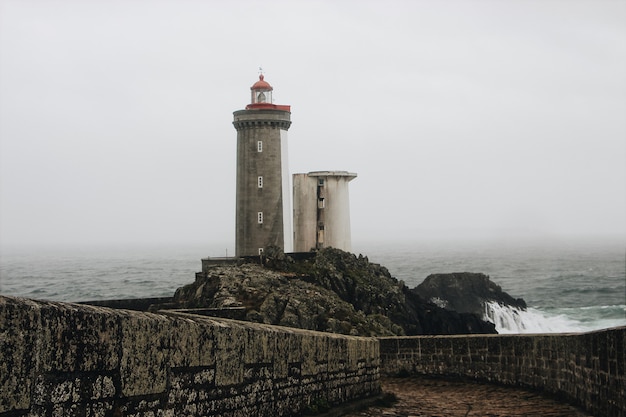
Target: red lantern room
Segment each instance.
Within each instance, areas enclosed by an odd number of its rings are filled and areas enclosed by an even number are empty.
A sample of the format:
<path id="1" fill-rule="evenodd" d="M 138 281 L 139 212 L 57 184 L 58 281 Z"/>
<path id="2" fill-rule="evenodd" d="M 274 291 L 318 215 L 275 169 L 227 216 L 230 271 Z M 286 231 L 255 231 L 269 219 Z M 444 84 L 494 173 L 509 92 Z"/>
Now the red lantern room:
<path id="1" fill-rule="evenodd" d="M 272 93 L 273 87 L 263 79 L 265 75 L 261 74 L 258 81 L 251 87 L 251 104 L 266 103 L 272 103 Z"/>
<path id="2" fill-rule="evenodd" d="M 251 90 L 251 104 L 247 105 L 245 109 L 275 109 L 279 110 L 290 111 L 290 106 L 286 105 L 277 105 L 273 104 L 272 94 L 273 88 L 269 83 L 264 80 L 264 75 L 260 74 L 257 82 L 252 85 Z"/>

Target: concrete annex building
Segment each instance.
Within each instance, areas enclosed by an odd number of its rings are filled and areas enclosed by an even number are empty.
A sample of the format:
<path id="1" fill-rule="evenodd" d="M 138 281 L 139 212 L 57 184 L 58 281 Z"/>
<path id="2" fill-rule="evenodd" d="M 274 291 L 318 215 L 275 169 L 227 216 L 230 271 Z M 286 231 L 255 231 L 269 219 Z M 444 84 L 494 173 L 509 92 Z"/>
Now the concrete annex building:
<path id="1" fill-rule="evenodd" d="M 343 171 L 318 171 L 305 174 L 294 174 L 294 208 L 292 212 L 290 178 L 288 169 L 287 132 L 291 124 L 291 110 L 289 105 L 277 105 L 272 102 L 273 87 L 260 74 L 258 81 L 251 88 L 251 100 L 244 110 L 235 111 L 233 124 L 237 132 L 236 226 L 236 256 L 255 256 L 260 254 L 269 246 L 277 246 L 288 252 L 305 252 L 312 249 L 330 246 L 348 251 L 352 250 L 351 243 L 349 211 L 348 182 L 355 178 L 356 174 Z"/>
<path id="2" fill-rule="evenodd" d="M 306 252 L 313 248 L 332 247 L 351 252 L 351 239 L 348 183 L 358 175 L 344 171 L 318 171 L 305 174 L 293 174 L 294 215 L 294 252 Z"/>

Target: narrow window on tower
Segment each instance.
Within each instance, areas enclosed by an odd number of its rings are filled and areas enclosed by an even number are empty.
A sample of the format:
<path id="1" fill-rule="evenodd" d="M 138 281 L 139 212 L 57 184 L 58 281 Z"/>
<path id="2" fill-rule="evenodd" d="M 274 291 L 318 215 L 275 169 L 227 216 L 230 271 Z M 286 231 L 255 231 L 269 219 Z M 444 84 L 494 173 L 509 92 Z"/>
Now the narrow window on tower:
<path id="1" fill-rule="evenodd" d="M 323 178 L 319 178 L 318 181 L 318 186 L 324 186 L 325 182 Z"/>
<path id="2" fill-rule="evenodd" d="M 322 196 L 322 198 L 318 198 L 318 209 L 322 209 L 325 208 L 325 200 Z"/>
<path id="3" fill-rule="evenodd" d="M 258 223 L 261 224 L 263 223 L 263 212 L 258 212 L 257 217 Z"/>
<path id="4" fill-rule="evenodd" d="M 259 152 L 263 152 L 263 142 L 261 141 L 257 141 L 257 151 Z"/>
<path id="5" fill-rule="evenodd" d="M 263 188 L 263 176 L 258 176 L 258 188 Z"/>

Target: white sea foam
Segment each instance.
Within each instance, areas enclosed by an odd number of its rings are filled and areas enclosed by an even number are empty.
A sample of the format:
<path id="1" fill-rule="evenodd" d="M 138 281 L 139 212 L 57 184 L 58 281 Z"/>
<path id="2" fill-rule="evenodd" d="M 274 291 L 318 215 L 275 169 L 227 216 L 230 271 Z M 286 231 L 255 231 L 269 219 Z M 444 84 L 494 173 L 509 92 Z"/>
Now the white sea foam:
<path id="1" fill-rule="evenodd" d="M 524 310 L 509 306 L 505 306 L 501 305 L 496 302 L 486 302 L 485 306 L 484 319 L 494 323 L 497 331 L 501 334 L 534 333 L 555 333 L 578 332 L 589 330 L 582 323 L 572 319 L 563 314 L 557 314 L 551 315 L 536 309 L 530 308 Z"/>

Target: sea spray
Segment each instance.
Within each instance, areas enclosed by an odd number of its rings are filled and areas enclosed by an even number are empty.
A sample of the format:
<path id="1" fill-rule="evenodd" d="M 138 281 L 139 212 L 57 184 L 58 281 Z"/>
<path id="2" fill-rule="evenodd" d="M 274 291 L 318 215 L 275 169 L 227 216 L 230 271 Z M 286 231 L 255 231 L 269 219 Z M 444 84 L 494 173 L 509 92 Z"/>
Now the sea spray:
<path id="1" fill-rule="evenodd" d="M 483 319 L 492 322 L 496 326 L 496 330 L 501 334 L 542 333 L 556 333 L 579 332 L 586 330 L 583 325 L 579 322 L 570 318 L 563 314 L 551 315 L 533 308 L 529 308 L 525 310 L 514 307 L 502 305 L 496 302 L 485 302 L 485 309 Z"/>

